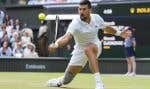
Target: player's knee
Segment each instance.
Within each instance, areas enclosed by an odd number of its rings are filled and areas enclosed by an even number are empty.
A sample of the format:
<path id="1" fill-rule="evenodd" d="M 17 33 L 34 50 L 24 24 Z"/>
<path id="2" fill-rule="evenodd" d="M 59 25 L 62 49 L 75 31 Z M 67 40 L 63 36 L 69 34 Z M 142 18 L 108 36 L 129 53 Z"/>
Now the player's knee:
<path id="1" fill-rule="evenodd" d="M 84 51 L 86 54 L 90 52 L 92 51 L 90 50 L 94 50 L 96 48 L 95 44 L 89 43 L 91 44 L 86 45 L 84 49 Z"/>
<path id="2" fill-rule="evenodd" d="M 86 47 L 85 46 L 84 51 L 87 55 L 88 52 L 90 52 L 90 47 Z"/>
<path id="3" fill-rule="evenodd" d="M 69 84 L 74 78 L 76 74 L 74 74 L 70 72 L 66 72 L 64 76 L 63 81 L 62 81 L 64 85 Z"/>

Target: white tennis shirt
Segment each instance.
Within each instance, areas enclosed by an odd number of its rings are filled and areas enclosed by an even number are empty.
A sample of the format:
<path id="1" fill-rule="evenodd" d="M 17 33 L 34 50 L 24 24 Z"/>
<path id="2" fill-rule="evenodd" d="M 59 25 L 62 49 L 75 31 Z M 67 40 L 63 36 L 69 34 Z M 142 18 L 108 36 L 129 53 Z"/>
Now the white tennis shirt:
<path id="1" fill-rule="evenodd" d="M 90 23 L 87 23 L 81 20 L 79 15 L 78 17 L 77 17 L 73 19 L 71 23 L 70 23 L 68 28 L 67 31 L 68 32 L 69 32 L 73 35 L 75 42 L 74 51 L 78 52 L 79 51 L 83 51 L 83 46 L 84 46 L 88 43 L 92 43 L 96 44 L 100 42 L 98 36 L 98 30 L 103 28 L 104 26 L 104 20 L 97 14 L 91 14 L 91 19 Z"/>

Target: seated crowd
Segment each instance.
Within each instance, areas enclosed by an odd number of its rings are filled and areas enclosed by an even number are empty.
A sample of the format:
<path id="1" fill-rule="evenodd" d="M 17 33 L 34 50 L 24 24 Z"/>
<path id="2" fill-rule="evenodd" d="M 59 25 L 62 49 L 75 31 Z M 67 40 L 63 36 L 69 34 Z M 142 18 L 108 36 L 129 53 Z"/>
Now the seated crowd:
<path id="1" fill-rule="evenodd" d="M 32 29 L 28 28 L 23 28 L 23 29 L 21 28 L 19 23 L 20 23 L 19 19 L 12 19 L 7 15 L 5 15 L 3 20 L 4 21 L 0 23 L 0 55 L 1 59 L 3 57 L 15 57 L 20 58 L 24 57 L 26 58 L 30 57 L 28 58 L 33 58 L 38 57 L 37 51 L 36 53 L 35 51 L 35 45 L 33 43 L 33 34 Z"/>

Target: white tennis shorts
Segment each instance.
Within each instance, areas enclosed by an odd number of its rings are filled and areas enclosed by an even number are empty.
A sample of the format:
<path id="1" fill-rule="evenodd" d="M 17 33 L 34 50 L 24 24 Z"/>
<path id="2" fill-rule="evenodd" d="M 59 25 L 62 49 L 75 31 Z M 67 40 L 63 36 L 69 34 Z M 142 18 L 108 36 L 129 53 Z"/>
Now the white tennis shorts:
<path id="1" fill-rule="evenodd" d="M 84 67 L 86 64 L 88 60 L 88 57 L 85 55 L 84 50 L 76 50 L 78 51 L 74 50 L 77 52 L 73 53 L 73 54 L 70 60 L 69 65 L 80 66 Z M 97 58 L 98 58 L 102 51 L 102 47 L 101 42 L 97 42 L 99 43 L 94 43 L 97 45 L 98 49 Z"/>

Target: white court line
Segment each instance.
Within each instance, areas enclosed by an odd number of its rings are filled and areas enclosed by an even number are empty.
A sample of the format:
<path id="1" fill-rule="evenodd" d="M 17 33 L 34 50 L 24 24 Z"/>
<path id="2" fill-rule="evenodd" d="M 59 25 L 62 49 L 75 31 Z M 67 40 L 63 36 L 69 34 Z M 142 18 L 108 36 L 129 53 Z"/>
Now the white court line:
<path id="1" fill-rule="evenodd" d="M 117 76 L 121 77 L 119 76 L 130 77 L 149 77 L 150 79 L 150 75 L 138 74 L 137 74 L 134 76 L 125 76 L 125 74 L 102 74 L 100 75 L 109 76 Z"/>

